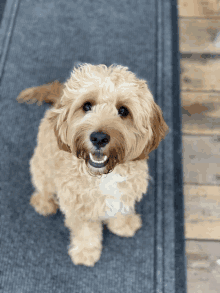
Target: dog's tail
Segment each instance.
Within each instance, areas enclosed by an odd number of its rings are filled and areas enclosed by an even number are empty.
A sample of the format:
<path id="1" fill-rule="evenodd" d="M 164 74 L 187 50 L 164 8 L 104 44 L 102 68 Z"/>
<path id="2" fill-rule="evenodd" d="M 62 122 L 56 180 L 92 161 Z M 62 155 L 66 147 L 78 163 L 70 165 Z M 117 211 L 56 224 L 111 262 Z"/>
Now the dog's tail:
<path id="1" fill-rule="evenodd" d="M 42 105 L 43 101 L 52 105 L 54 105 L 60 100 L 62 93 L 63 87 L 65 86 L 58 81 L 54 81 L 54 82 L 40 86 L 36 87 L 28 88 L 22 91 L 17 98 L 17 101 L 20 103 L 26 102 L 28 104 L 32 104 L 36 102 L 37 102 L 38 106 Z"/>

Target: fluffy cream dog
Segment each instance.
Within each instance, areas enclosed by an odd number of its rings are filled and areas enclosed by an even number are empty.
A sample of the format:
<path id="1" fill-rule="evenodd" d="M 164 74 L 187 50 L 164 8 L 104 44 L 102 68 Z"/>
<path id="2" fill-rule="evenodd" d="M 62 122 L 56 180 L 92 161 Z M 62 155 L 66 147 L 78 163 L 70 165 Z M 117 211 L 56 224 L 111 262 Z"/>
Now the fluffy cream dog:
<path id="1" fill-rule="evenodd" d="M 35 192 L 31 197 L 30 203 L 38 213 L 45 216 L 56 213 L 58 206 L 65 216 L 65 226 L 69 228 L 71 241 L 68 252 L 74 264 L 81 264 L 92 267 L 100 258 L 102 247 L 102 223 L 106 224 L 111 232 L 123 237 L 132 237 L 142 224 L 140 215 L 135 213 L 135 201 L 140 201 L 147 189 L 149 176 L 148 172 L 147 159 L 150 152 L 157 147 L 168 131 L 168 128 L 163 118 L 160 108 L 156 105 L 145 81 L 139 79 L 126 67 L 114 65 L 110 66 L 83 64 L 73 70 L 69 79 L 63 85 L 58 82 L 24 90 L 17 98 L 19 102 L 27 101 L 50 102 L 53 106 L 46 113 L 39 126 L 38 143 L 30 162 L 30 169 Z"/>

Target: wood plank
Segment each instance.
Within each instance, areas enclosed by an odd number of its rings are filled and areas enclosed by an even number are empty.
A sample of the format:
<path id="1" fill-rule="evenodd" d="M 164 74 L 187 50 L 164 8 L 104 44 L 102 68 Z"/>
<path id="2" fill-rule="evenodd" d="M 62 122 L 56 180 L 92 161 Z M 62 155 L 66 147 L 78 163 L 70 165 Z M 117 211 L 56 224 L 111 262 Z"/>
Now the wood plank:
<path id="1" fill-rule="evenodd" d="M 203 18 L 212 17 L 219 17 L 220 13 L 220 8 L 219 1 L 217 0 L 178 0 L 178 6 L 179 16 L 184 17 L 205 17 Z"/>
<path id="2" fill-rule="evenodd" d="M 220 54 L 220 20 L 208 19 L 179 19 L 180 45 L 180 53 L 203 53 Z"/>
<path id="3" fill-rule="evenodd" d="M 186 243 L 187 270 L 187 293 L 215 293 L 219 292 L 220 280 L 220 242 L 213 242 L 197 241 L 187 240 Z"/>
<path id="4" fill-rule="evenodd" d="M 216 140 L 220 140 L 220 93 L 215 93 L 211 92 L 207 93 L 199 92 L 200 93 L 187 92 L 181 91 L 182 115 L 182 131 L 184 134 L 207 135 L 216 135 Z"/>
<path id="5" fill-rule="evenodd" d="M 181 83 L 181 89 L 185 91 L 220 91 L 220 58 L 206 58 L 208 59 L 203 58 L 199 55 L 195 55 L 191 54 L 189 58 L 182 58 L 180 61 L 181 71 L 181 75 L 180 79 Z"/>
<path id="6" fill-rule="evenodd" d="M 184 135 L 182 140 L 183 142 L 183 163 L 184 183 L 212 185 L 220 184 L 220 141 L 214 136 L 204 136 Z"/>
<path id="7" fill-rule="evenodd" d="M 184 187 L 185 214 L 185 238 L 204 239 L 220 239 L 220 186 L 218 185 L 213 186 L 203 185 L 195 185 L 185 184 Z"/>

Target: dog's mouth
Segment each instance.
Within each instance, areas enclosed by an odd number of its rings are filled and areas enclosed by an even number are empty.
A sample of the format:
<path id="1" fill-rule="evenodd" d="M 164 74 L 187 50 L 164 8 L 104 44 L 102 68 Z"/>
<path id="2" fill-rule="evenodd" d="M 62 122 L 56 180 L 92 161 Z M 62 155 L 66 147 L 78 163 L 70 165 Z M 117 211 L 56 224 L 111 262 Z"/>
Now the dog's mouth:
<path id="1" fill-rule="evenodd" d="M 97 168 L 101 168 L 105 167 L 108 163 L 108 158 L 107 156 L 102 154 L 99 152 L 95 152 L 94 154 L 90 153 L 89 154 L 89 163 L 92 167 Z"/>

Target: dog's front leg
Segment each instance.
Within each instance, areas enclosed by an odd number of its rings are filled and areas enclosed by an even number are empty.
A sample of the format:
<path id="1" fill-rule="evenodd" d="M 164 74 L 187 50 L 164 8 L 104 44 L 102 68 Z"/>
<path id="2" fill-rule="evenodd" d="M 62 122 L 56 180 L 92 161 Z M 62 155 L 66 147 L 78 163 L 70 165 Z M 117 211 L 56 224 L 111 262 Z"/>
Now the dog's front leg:
<path id="1" fill-rule="evenodd" d="M 70 244 L 68 252 L 74 264 L 77 265 L 93 266 L 100 259 L 102 248 L 102 222 L 95 222 L 83 221 L 82 219 L 75 217 L 66 217 L 65 222 L 65 226 L 70 229 Z"/>
<path id="2" fill-rule="evenodd" d="M 115 216 L 115 217 L 105 220 L 105 222 L 107 225 L 110 231 L 115 234 L 122 237 L 133 237 L 137 230 L 141 228 L 142 224 L 141 216 L 139 214 L 135 214 L 135 212 L 130 214 L 121 214 L 119 211 Z"/>

